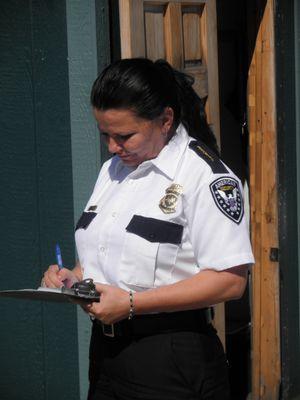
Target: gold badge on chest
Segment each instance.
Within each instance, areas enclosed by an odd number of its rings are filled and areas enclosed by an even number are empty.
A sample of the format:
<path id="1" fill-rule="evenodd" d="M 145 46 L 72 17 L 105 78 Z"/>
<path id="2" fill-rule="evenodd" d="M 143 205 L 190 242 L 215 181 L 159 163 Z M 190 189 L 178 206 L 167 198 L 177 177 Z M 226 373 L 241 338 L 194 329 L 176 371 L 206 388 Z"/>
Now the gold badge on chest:
<path id="1" fill-rule="evenodd" d="M 181 185 L 174 183 L 166 189 L 166 194 L 160 201 L 159 206 L 162 211 L 167 214 L 176 212 L 176 207 L 178 200 L 179 196 L 181 195 L 183 191 L 183 187 Z"/>

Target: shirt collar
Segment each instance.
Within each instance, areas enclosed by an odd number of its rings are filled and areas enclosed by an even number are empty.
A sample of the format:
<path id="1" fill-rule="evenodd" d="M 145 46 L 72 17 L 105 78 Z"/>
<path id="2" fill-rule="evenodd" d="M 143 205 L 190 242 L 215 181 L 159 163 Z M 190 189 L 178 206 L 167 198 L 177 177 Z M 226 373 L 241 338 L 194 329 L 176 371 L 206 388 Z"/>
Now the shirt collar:
<path id="1" fill-rule="evenodd" d="M 178 164 L 188 143 L 190 138 L 186 130 L 181 123 L 176 130 L 176 132 L 170 140 L 166 146 L 165 145 L 156 158 L 149 160 L 145 161 L 136 168 L 132 170 L 137 172 L 150 166 L 154 166 L 171 179 L 174 179 Z M 126 167 L 120 159 L 117 156 L 115 170 L 117 175 L 121 169 Z"/>
<path id="2" fill-rule="evenodd" d="M 164 146 L 158 156 L 154 159 L 149 161 L 157 168 L 171 179 L 174 179 L 177 169 L 178 165 L 187 145 L 189 141 L 189 137 L 187 132 L 182 124 L 180 124 L 177 129 L 176 132 L 166 146 Z"/>

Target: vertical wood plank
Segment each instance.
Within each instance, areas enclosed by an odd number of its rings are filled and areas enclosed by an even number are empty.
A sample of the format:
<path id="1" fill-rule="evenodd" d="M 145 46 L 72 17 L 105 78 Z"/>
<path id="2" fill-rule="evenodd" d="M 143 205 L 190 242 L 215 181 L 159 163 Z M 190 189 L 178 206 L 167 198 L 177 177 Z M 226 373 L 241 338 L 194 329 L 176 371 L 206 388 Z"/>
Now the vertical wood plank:
<path id="1" fill-rule="evenodd" d="M 216 4 L 216 0 L 210 0 L 205 6 L 201 16 L 201 35 L 203 58 L 208 71 L 208 101 L 206 105 L 206 111 L 209 125 L 211 124 L 219 146 L 220 146 L 220 122 L 219 99 L 219 88 L 218 69 L 217 32 L 217 27 Z"/>
<path id="2" fill-rule="evenodd" d="M 248 84 L 248 114 L 250 158 L 250 211 L 252 224 L 251 225 L 251 233 L 253 249 L 255 254 L 255 266 L 252 272 L 252 298 L 255 299 L 252 303 L 252 326 L 257 328 L 260 324 L 260 317 L 261 309 L 260 294 L 261 288 L 260 289 L 261 276 L 260 278 L 261 264 L 260 253 L 254 250 L 258 248 L 261 240 L 259 218 L 259 211 L 260 207 L 256 192 L 256 188 L 261 187 L 260 177 L 256 172 L 259 167 L 259 162 L 261 158 L 260 146 L 256 146 L 256 120 L 259 119 L 258 114 L 256 98 L 256 84 L 258 73 L 255 54 L 252 59 L 249 71 Z M 260 374 L 260 329 L 252 329 L 252 347 L 254 351 L 252 353 L 252 391 L 254 398 L 258 395 L 258 385 Z"/>
<path id="3" fill-rule="evenodd" d="M 195 13 L 183 13 L 183 34 L 184 52 L 184 56 L 185 62 L 192 61 L 201 60 L 202 56 L 201 45 L 200 22 L 199 15 Z"/>
<path id="4" fill-rule="evenodd" d="M 145 36 L 144 15 L 143 0 L 119 0 L 120 31 L 121 37 L 121 58 L 145 57 Z"/>
<path id="5" fill-rule="evenodd" d="M 164 18 L 165 36 L 165 40 L 166 58 L 169 63 L 175 68 L 179 69 L 183 69 L 184 64 L 183 61 L 183 48 L 182 19 L 181 4 L 179 3 L 169 2 L 167 5 L 165 14 Z"/>
<path id="6" fill-rule="evenodd" d="M 274 6 L 274 0 L 269 0 L 266 5 L 265 11 L 262 23 L 262 43 L 261 47 L 262 67 L 262 85 L 261 89 L 262 109 L 262 120 L 261 124 L 262 134 L 262 159 L 263 163 L 262 174 L 262 261 L 263 268 L 262 271 L 262 280 L 264 287 L 268 290 L 261 290 L 262 298 L 262 311 L 263 309 L 261 328 L 261 351 L 263 356 L 261 359 L 261 391 L 266 394 L 261 397 L 266 400 L 270 398 L 279 399 L 280 373 L 280 328 L 279 305 L 279 266 L 278 262 L 270 261 L 270 248 L 278 248 L 277 181 L 276 182 L 277 157 L 276 126 L 275 111 L 276 107 L 275 94 L 274 51 L 274 22 L 273 18 Z"/>
<path id="7" fill-rule="evenodd" d="M 131 54 L 131 37 L 130 14 L 130 4 L 129 0 L 119 0 L 119 14 L 120 26 L 121 48 L 121 57 L 124 58 L 130 58 Z"/>
<path id="8" fill-rule="evenodd" d="M 251 172 L 250 176 L 252 231 L 252 239 L 256 262 L 252 274 L 253 322 L 253 335 L 252 398 L 262 400 L 279 399 L 280 371 L 279 289 L 279 283 L 278 262 L 270 260 L 270 249 L 278 247 L 277 185 L 276 178 L 277 159 L 276 150 L 276 123 L 275 112 L 276 108 L 275 93 L 274 52 L 274 24 L 273 20 L 274 4 L 273 0 L 268 0 L 265 7 L 262 1 L 258 1 L 257 9 L 263 14 L 260 22 L 253 55 L 249 72 L 248 97 Z"/>
<path id="9" fill-rule="evenodd" d="M 226 349 L 226 340 L 225 333 L 226 335 L 225 328 L 225 305 L 224 303 L 220 303 L 214 306 L 214 319 L 213 324 L 217 331 L 219 337 L 222 343 L 224 349 Z"/>
<path id="10" fill-rule="evenodd" d="M 146 57 L 155 60 L 160 58 L 165 59 L 165 51 L 164 28 L 164 24 L 163 13 L 157 12 L 149 12 L 145 11 L 145 29 L 146 35 L 145 39 L 146 43 Z"/>

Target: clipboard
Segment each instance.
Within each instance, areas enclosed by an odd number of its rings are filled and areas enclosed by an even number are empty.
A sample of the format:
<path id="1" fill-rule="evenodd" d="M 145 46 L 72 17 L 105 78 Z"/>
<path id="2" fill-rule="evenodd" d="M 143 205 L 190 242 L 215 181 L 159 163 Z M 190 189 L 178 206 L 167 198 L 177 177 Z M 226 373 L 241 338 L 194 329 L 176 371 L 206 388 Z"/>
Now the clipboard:
<path id="1" fill-rule="evenodd" d="M 31 289 L 9 290 L 0 291 L 0 297 L 9 298 L 15 298 L 25 300 L 46 301 L 55 302 L 66 303 L 70 302 L 74 304 L 74 301 L 95 302 L 100 302 L 100 297 L 99 293 L 95 289 L 92 279 L 86 279 L 75 284 L 70 288 L 63 287 L 61 288 L 54 288 L 40 287 L 37 289 Z"/>

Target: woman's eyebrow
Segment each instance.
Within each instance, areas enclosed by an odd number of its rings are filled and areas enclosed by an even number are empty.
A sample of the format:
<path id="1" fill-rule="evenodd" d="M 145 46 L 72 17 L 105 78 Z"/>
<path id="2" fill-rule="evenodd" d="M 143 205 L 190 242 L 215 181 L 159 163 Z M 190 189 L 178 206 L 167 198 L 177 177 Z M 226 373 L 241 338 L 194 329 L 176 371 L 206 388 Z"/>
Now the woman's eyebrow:
<path id="1" fill-rule="evenodd" d="M 99 129 L 100 133 L 104 135 L 113 136 L 111 137 L 118 136 L 129 136 L 134 134 L 137 133 L 133 131 L 127 132 L 122 132 L 114 133 L 110 134 L 106 132 L 101 130 L 102 129 Z"/>
<path id="2" fill-rule="evenodd" d="M 132 134 L 137 133 L 132 131 L 130 132 L 122 132 L 115 134 L 121 136 L 125 136 L 134 135 Z"/>

